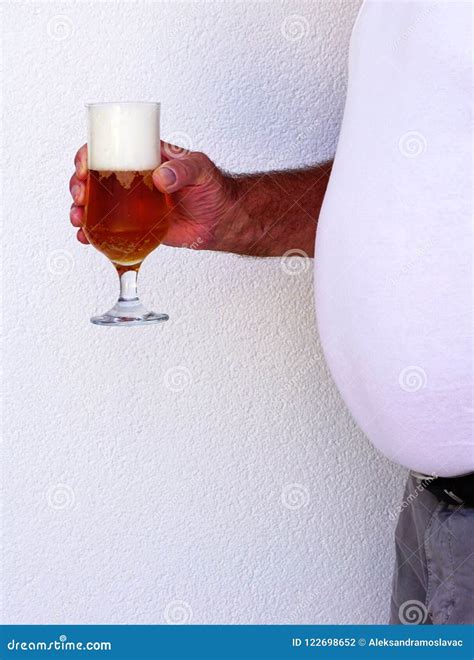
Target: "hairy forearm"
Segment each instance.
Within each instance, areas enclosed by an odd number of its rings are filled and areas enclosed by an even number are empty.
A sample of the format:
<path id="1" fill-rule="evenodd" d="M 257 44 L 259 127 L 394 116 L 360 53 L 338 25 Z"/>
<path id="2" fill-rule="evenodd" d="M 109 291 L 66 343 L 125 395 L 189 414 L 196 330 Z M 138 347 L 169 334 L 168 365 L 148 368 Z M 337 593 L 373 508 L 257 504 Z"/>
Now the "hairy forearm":
<path id="1" fill-rule="evenodd" d="M 291 171 L 279 171 L 246 175 L 229 176 L 228 181 L 234 199 L 233 210 L 220 219 L 215 229 L 212 249 L 255 256 L 279 256 L 290 250 L 301 250 L 309 256 L 313 256 L 317 221 L 324 197 L 333 162 L 327 162 L 317 166 Z"/>

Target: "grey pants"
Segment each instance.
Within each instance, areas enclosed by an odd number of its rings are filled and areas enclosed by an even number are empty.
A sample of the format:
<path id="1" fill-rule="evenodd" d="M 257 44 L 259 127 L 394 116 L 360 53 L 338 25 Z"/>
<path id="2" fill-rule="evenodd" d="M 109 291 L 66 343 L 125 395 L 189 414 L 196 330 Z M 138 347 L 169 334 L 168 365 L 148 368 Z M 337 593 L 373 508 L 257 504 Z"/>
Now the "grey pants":
<path id="1" fill-rule="evenodd" d="M 392 592 L 390 624 L 474 624 L 474 508 L 441 503 L 410 474 L 405 491 L 395 535 L 396 547 L 396 557 Z"/>

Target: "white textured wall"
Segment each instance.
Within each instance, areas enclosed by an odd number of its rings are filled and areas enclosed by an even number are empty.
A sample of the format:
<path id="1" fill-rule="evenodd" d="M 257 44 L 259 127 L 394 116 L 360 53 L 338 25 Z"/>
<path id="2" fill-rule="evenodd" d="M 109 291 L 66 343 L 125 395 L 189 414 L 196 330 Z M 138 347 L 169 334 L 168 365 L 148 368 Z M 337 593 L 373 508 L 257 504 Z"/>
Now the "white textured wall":
<path id="1" fill-rule="evenodd" d="M 161 623 L 169 620 L 202 623 L 365 623 L 386 621 L 392 554 L 392 519 L 400 493 L 402 472 L 376 454 L 347 414 L 323 363 L 314 323 L 311 262 L 297 274 L 287 274 L 278 261 L 160 248 L 147 261 L 140 276 L 143 301 L 172 319 L 162 327 L 115 329 L 92 327 L 88 316 L 106 310 L 116 295 L 115 272 L 100 254 L 77 243 L 68 221 L 68 185 L 73 155 L 85 138 L 84 102 L 96 100 L 162 100 L 164 137 L 208 153 L 220 166 L 237 171 L 300 166 L 333 155 L 344 99 L 347 44 L 360 0 L 232 2 L 7 2 L 4 7 L 5 248 L 3 285 L 5 310 L 5 496 L 4 623 Z"/>

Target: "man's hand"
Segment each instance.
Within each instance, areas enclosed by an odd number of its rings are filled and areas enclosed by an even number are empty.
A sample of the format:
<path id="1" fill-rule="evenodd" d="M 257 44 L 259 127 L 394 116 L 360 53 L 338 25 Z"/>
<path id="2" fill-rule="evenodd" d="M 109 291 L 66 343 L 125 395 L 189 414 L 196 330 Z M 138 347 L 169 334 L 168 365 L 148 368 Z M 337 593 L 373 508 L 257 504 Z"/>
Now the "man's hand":
<path id="1" fill-rule="evenodd" d="M 332 167 L 331 161 L 305 169 L 232 176 L 223 173 L 205 154 L 189 151 L 161 142 L 162 164 L 153 173 L 153 184 L 165 194 L 169 211 L 169 229 L 163 242 L 171 246 L 223 251 L 256 256 L 279 256 L 291 252 L 313 257 L 317 221 Z M 84 244 L 88 242 L 82 229 L 86 194 L 87 166 L 87 145 L 83 145 L 75 157 L 75 172 L 70 181 L 70 190 L 74 201 L 70 213 L 71 224 L 78 228 L 77 239 Z"/>
<path id="2" fill-rule="evenodd" d="M 161 147 L 162 164 L 153 172 L 153 181 L 156 187 L 166 195 L 169 211 L 169 229 L 163 243 L 175 247 L 191 247 L 199 249 L 214 249 L 216 226 L 220 223 L 226 224 L 238 221 L 239 203 L 234 194 L 233 179 L 222 173 L 206 155 L 198 152 L 189 152 L 172 145 L 162 142 Z M 77 153 L 75 159 L 75 172 L 70 181 L 70 189 L 73 201 L 70 213 L 71 224 L 78 228 L 77 237 L 81 243 L 89 243 L 82 229 L 86 192 L 87 168 L 87 145 L 83 145 Z"/>

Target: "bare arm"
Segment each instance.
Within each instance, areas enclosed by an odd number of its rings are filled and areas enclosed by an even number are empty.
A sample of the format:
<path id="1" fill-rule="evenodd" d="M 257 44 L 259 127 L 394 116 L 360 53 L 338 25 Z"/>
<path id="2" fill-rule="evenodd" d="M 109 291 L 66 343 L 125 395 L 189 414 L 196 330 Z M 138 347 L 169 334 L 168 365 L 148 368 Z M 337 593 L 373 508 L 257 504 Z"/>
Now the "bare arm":
<path id="1" fill-rule="evenodd" d="M 168 206 L 169 228 L 163 242 L 170 246 L 231 252 L 244 255 L 263 256 L 279 256 L 290 250 L 300 250 L 313 257 L 317 221 L 332 167 L 331 162 L 299 170 L 271 172 L 247 175 L 230 175 L 223 172 L 203 153 L 186 151 L 162 142 L 162 165 L 153 172 L 154 185 L 165 194 Z M 87 244 L 87 238 L 82 228 L 87 180 L 87 144 L 76 155 L 75 172 L 70 181 L 70 188 L 73 199 L 70 215 L 72 224 L 78 228 L 78 240 Z"/>
<path id="2" fill-rule="evenodd" d="M 256 256 L 279 256 L 292 249 L 300 249 L 309 256 L 314 256 L 314 245 L 317 222 L 331 171 L 332 162 L 327 162 L 321 165 L 292 171 L 279 171 L 249 175 L 240 175 L 231 178 L 230 187 L 237 213 L 230 213 L 217 221 L 212 249 Z"/>

